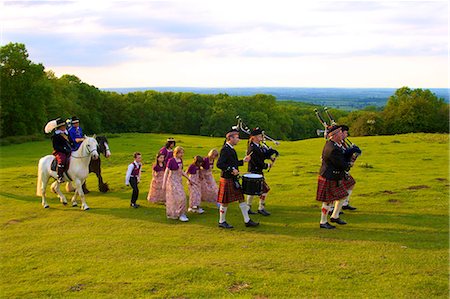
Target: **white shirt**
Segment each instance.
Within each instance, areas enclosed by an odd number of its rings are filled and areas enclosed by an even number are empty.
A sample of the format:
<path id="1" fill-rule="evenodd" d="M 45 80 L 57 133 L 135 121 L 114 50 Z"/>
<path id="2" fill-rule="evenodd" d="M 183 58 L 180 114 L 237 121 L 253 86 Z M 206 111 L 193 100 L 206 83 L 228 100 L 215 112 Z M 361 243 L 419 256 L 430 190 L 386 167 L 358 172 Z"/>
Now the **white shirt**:
<path id="1" fill-rule="evenodd" d="M 230 148 L 234 149 L 234 148 L 230 143 L 226 142 L 226 143 Z"/>
<path id="2" fill-rule="evenodd" d="M 131 175 L 132 172 L 135 167 L 139 167 L 141 165 L 135 161 L 130 164 L 129 164 L 126 175 L 125 182 L 126 185 L 129 185 L 129 182 Z M 140 181 L 141 171 L 142 167 L 139 168 L 139 173 L 137 177 L 137 178 L 138 183 Z"/>

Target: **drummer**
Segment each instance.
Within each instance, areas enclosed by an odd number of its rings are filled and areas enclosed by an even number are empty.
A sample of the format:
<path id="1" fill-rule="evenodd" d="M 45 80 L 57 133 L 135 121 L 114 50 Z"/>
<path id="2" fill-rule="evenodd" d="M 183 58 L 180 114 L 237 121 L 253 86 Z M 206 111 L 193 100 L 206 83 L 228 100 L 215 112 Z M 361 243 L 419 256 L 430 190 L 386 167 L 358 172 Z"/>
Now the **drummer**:
<path id="1" fill-rule="evenodd" d="M 226 229 L 230 229 L 234 227 L 226 222 L 226 215 L 228 207 L 228 204 L 234 201 L 239 201 L 239 206 L 243 215 L 246 228 L 247 227 L 252 227 L 260 225 L 252 221 L 248 214 L 248 207 L 244 199 L 243 193 L 237 177 L 239 174 L 238 166 L 243 166 L 244 162 L 249 162 L 251 158 L 249 154 L 242 160 L 238 160 L 237 154 L 234 148 L 239 142 L 239 131 L 234 129 L 226 133 L 226 140 L 220 152 L 217 164 L 217 167 L 222 170 L 221 175 L 217 200 L 220 205 L 219 210 L 219 222 L 218 227 Z"/>
<path id="2" fill-rule="evenodd" d="M 248 171 L 251 173 L 263 175 L 263 169 L 270 169 L 275 158 L 271 158 L 268 152 L 263 149 L 261 143 L 263 140 L 263 131 L 258 127 L 251 131 L 248 143 L 247 155 L 251 155 L 252 159 L 248 162 Z M 265 203 L 267 195 L 270 189 L 263 176 L 263 182 L 262 193 L 259 197 L 258 213 L 264 216 L 268 216 L 272 214 L 265 209 Z M 258 214 L 251 210 L 252 202 L 255 195 L 247 195 L 247 202 L 249 209 L 249 214 Z M 271 163 L 265 163 L 265 159 L 271 159 Z"/>

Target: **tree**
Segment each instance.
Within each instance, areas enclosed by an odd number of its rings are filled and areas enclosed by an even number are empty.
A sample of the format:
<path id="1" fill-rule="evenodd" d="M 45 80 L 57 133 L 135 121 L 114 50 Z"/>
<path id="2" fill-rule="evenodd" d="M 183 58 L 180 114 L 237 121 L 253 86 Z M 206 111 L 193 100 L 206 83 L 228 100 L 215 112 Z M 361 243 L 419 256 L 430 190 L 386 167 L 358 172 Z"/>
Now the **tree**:
<path id="1" fill-rule="evenodd" d="M 45 108 L 44 99 L 49 87 L 45 81 L 47 78 L 42 64 L 34 64 L 28 58 L 28 54 L 24 44 L 16 43 L 10 43 L 0 48 L 0 92 L 1 101 L 0 120 L 1 136 L 22 135 L 37 133 L 38 129 L 36 125 L 45 119 Z"/>
<path id="2" fill-rule="evenodd" d="M 385 123 L 385 133 L 389 134 L 393 134 L 415 132 L 448 132 L 449 115 L 448 114 L 448 106 L 441 97 L 439 98 L 429 90 L 415 89 L 413 90 L 407 87 L 402 87 L 395 92 L 389 99 L 383 112 L 383 116 Z"/>

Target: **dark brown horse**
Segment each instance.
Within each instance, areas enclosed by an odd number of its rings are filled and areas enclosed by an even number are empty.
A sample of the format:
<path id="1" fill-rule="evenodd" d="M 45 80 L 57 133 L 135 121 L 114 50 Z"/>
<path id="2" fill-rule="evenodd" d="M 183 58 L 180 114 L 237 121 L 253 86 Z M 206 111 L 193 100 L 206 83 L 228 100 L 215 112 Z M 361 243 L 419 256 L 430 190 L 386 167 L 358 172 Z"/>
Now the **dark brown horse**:
<path id="1" fill-rule="evenodd" d="M 101 175 L 101 161 L 100 157 L 96 160 L 91 160 L 90 164 L 89 165 L 89 173 L 93 172 L 97 175 L 99 191 L 104 193 L 108 191 L 110 189 L 109 188 L 108 184 L 103 182 L 103 179 Z M 104 136 L 97 136 L 96 139 L 98 143 L 98 147 L 97 150 L 99 154 L 103 154 L 106 158 L 109 158 L 111 154 L 108 143 L 107 138 Z M 89 191 L 86 186 L 85 182 L 82 187 L 85 194 L 90 192 Z"/>

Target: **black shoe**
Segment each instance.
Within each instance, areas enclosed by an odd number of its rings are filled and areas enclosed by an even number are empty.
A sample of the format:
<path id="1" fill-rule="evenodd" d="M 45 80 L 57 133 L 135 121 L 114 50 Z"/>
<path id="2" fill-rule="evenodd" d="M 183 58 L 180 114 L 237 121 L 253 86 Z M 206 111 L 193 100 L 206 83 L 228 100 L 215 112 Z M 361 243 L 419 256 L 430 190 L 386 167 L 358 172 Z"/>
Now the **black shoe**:
<path id="1" fill-rule="evenodd" d="M 233 226 L 228 224 L 227 222 L 222 222 L 224 223 L 220 223 L 219 222 L 218 227 L 227 229 L 231 229 L 234 228 Z"/>
<path id="2" fill-rule="evenodd" d="M 140 206 L 140 205 L 135 203 L 131 203 L 130 206 L 130 207 L 135 208 L 141 207 Z"/>
<path id="3" fill-rule="evenodd" d="M 352 207 L 354 206 L 346 205 L 348 206 L 343 206 L 342 209 L 345 210 L 349 210 L 353 211 L 357 209 L 358 208 Z"/>
<path id="4" fill-rule="evenodd" d="M 245 226 L 248 227 L 255 227 L 259 225 L 260 224 L 253 221 L 250 219 L 249 221 L 245 223 Z"/>
<path id="5" fill-rule="evenodd" d="M 327 222 L 324 224 L 320 224 L 320 228 L 329 229 L 334 229 L 337 227 L 330 224 Z"/>
<path id="6" fill-rule="evenodd" d="M 255 212 L 250 209 L 249 209 L 248 214 L 250 215 L 254 215 L 258 213 L 256 212 Z"/>
<path id="7" fill-rule="evenodd" d="M 328 214 L 330 216 L 332 216 L 333 212 L 334 211 L 329 211 Z M 340 211 L 339 214 L 340 215 L 344 214 L 344 212 L 342 211 Z"/>
<path id="8" fill-rule="evenodd" d="M 262 210 L 258 210 L 258 213 L 264 216 L 268 216 L 272 214 L 264 209 L 260 209 Z"/>
<path id="9" fill-rule="evenodd" d="M 330 218 L 330 221 L 334 223 L 341 224 L 339 225 L 344 225 L 348 223 L 339 218 Z"/>

